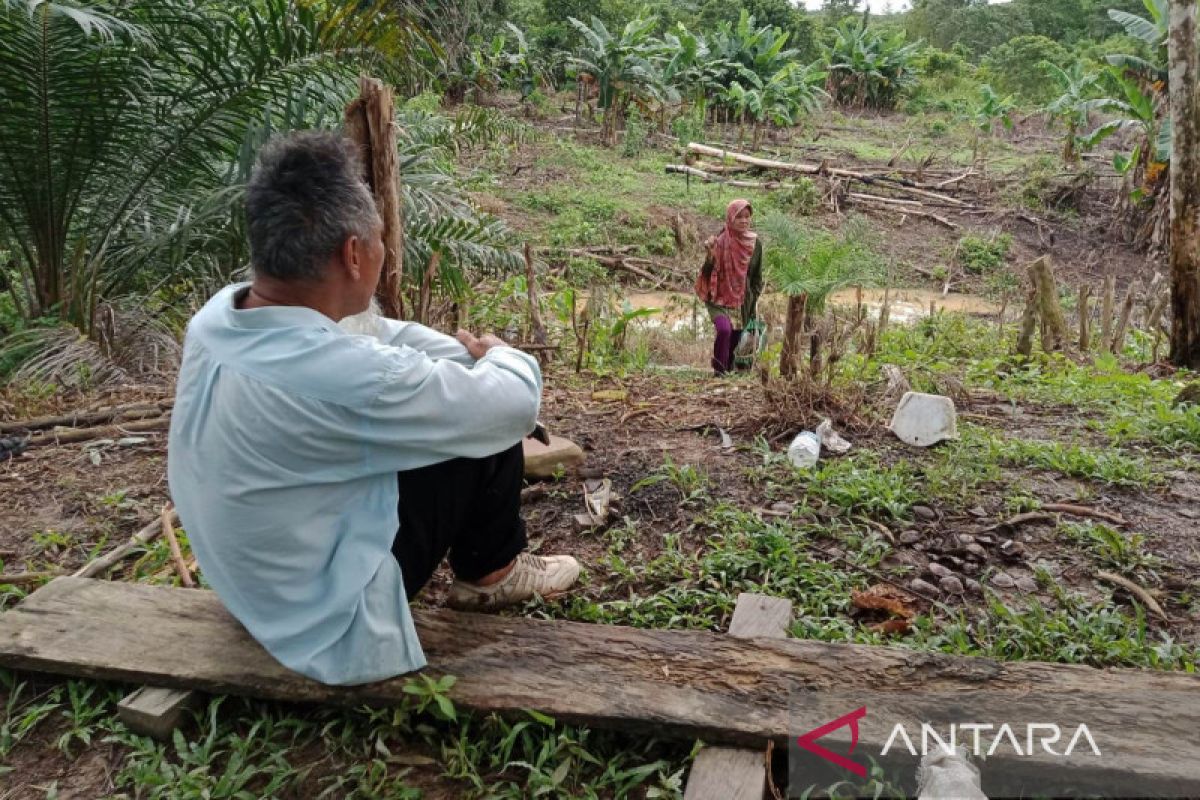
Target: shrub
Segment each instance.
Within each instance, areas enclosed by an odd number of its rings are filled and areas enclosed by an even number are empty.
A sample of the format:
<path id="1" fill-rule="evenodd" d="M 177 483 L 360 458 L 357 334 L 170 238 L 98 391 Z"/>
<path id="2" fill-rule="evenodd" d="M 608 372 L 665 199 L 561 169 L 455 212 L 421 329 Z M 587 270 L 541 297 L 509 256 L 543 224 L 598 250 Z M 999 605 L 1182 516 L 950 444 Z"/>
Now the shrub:
<path id="1" fill-rule="evenodd" d="M 1011 235 L 1002 233 L 988 238 L 984 238 L 973 235 L 964 236 L 959 242 L 957 248 L 957 262 L 967 272 L 973 274 L 985 274 L 993 272 L 1003 265 L 1012 242 Z"/>
<path id="2" fill-rule="evenodd" d="M 1074 56 L 1062 45 L 1046 37 L 1034 35 L 1017 37 L 992 49 L 983 60 L 981 78 L 991 83 L 1002 93 L 1016 94 L 1025 101 L 1033 103 L 1044 103 L 1052 99 L 1056 87 L 1047 78 L 1042 64 L 1048 62 L 1064 68 L 1074 60 Z"/>

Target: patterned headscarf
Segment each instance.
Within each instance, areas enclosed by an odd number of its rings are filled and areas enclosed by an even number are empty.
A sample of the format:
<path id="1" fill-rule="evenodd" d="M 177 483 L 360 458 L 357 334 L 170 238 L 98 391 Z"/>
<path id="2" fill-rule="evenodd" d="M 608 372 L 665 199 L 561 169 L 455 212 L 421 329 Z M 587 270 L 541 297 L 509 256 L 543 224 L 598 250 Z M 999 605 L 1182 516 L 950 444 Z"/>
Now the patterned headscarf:
<path id="1" fill-rule="evenodd" d="M 703 300 L 724 307 L 740 307 L 745 296 L 746 282 L 749 265 L 755 249 L 757 234 L 751 231 L 738 232 L 733 229 L 733 221 L 743 210 L 751 207 L 749 201 L 738 198 L 729 203 L 725 216 L 725 229 L 715 240 L 713 270 L 708 274 L 702 272 L 696 283 L 696 293 Z"/>

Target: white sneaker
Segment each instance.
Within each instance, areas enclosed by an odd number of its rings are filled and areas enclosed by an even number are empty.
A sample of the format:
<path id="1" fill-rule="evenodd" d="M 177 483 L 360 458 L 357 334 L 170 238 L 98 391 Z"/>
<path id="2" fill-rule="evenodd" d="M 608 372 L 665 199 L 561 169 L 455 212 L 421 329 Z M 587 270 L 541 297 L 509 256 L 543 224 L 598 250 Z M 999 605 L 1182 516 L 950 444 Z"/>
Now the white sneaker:
<path id="1" fill-rule="evenodd" d="M 446 602 L 448 606 L 462 610 L 496 609 L 521 603 L 537 596 L 548 598 L 563 592 L 576 582 L 580 573 L 580 565 L 576 559 L 570 556 L 537 556 L 524 552 L 517 556 L 512 569 L 503 579 L 491 585 L 480 586 L 456 579 L 451 586 Z"/>

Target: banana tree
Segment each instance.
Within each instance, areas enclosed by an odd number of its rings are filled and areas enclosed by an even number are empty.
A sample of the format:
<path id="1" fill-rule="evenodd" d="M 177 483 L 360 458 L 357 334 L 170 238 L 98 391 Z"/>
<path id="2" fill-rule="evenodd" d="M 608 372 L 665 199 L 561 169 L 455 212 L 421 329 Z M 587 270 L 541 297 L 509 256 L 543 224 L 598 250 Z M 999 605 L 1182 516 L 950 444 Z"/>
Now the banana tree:
<path id="1" fill-rule="evenodd" d="M 1043 62 L 1042 67 L 1062 93 L 1042 110 L 1053 120 L 1061 119 L 1066 124 L 1066 135 L 1062 156 L 1065 163 L 1075 164 L 1079 163 L 1080 131 L 1090 124 L 1090 114 L 1086 103 L 1096 94 L 1102 75 L 1099 71 L 1088 71 L 1082 61 L 1076 61 L 1067 71 L 1050 62 Z"/>
<path id="2" fill-rule="evenodd" d="M 1013 125 L 1011 113 L 1015 107 L 1014 95 L 999 96 L 989 84 L 982 84 L 979 89 L 979 98 L 966 114 L 973 127 L 973 162 L 978 162 L 981 156 L 986 157 L 986 142 L 995 136 L 996 123 L 1000 122 L 1006 129 L 1011 129 Z"/>
<path id="3" fill-rule="evenodd" d="M 632 99 L 661 96 L 662 78 L 654 62 L 662 56 L 662 46 L 651 34 L 657 22 L 657 17 L 636 17 L 623 28 L 619 36 L 613 36 L 601 20 L 593 16 L 590 26 L 573 17 L 568 18 L 569 23 L 581 33 L 583 42 L 578 53 L 570 58 L 571 63 L 595 80 L 598 90 L 598 105 L 604 111 L 603 136 L 607 143 L 614 144 L 619 123 Z"/>
<path id="4" fill-rule="evenodd" d="M 1147 44 L 1154 55 L 1152 60 L 1126 54 L 1114 54 L 1107 56 L 1107 60 L 1112 66 L 1138 74 L 1152 82 L 1167 81 L 1166 66 L 1169 6 L 1169 0 L 1142 0 L 1149 17 L 1144 17 L 1117 9 L 1109 9 L 1108 14 L 1111 19 L 1121 25 L 1127 34 Z"/>

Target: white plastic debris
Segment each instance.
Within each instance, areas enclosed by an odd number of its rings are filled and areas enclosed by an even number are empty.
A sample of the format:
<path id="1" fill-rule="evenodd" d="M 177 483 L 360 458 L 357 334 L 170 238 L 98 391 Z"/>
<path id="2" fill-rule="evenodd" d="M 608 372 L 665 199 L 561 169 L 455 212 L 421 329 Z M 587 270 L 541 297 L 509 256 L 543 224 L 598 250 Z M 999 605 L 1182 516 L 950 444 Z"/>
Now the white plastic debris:
<path id="1" fill-rule="evenodd" d="M 846 453 L 852 447 L 851 443 L 838 434 L 833 428 L 831 420 L 825 418 L 816 429 L 816 434 L 820 441 L 822 446 L 831 452 L 838 454 Z"/>
<path id="2" fill-rule="evenodd" d="M 911 446 L 928 447 L 947 439 L 958 439 L 955 404 L 949 397 L 913 392 L 906 392 L 897 407 L 889 427 L 898 438 Z"/>
<path id="3" fill-rule="evenodd" d="M 821 441 L 817 434 L 811 431 L 804 431 L 797 435 L 790 445 L 787 452 L 789 459 L 793 465 L 799 468 L 810 468 L 816 465 L 820 455 Z"/>
<path id="4" fill-rule="evenodd" d="M 953 754 L 945 748 L 939 746 L 923 757 L 917 772 L 919 800 L 989 800 L 981 789 L 980 774 L 978 767 L 970 761 L 966 748 L 959 746 Z"/>

